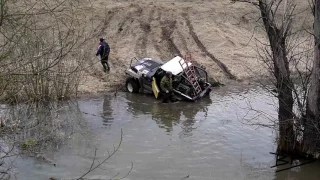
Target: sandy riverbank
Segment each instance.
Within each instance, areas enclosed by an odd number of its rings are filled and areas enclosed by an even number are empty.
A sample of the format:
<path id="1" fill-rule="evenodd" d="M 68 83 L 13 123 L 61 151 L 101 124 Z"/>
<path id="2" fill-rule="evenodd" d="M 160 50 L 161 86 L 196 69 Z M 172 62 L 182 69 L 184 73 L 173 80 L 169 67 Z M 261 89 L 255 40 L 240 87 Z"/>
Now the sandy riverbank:
<path id="1" fill-rule="evenodd" d="M 210 77 L 215 79 L 224 84 L 228 84 L 231 81 L 230 76 L 234 76 L 237 81 L 247 82 L 269 74 L 258 57 L 257 48 L 259 42 L 266 42 L 265 34 L 259 20 L 259 11 L 254 7 L 245 3 L 237 3 L 233 4 L 228 0 L 202 1 L 198 0 L 192 1 L 175 1 L 171 0 L 163 1 L 142 0 L 128 1 L 113 0 L 109 1 L 95 0 L 90 6 L 93 10 L 92 18 L 94 18 L 96 23 L 100 23 L 101 30 L 99 37 L 105 37 L 111 48 L 109 59 L 111 70 L 109 74 L 103 73 L 102 68 L 98 58 L 94 56 L 96 50 L 99 36 L 95 41 L 93 40 L 88 43 L 88 49 L 92 49 L 92 56 L 87 61 L 87 69 L 79 87 L 80 93 L 97 93 L 106 91 L 110 91 L 121 88 L 125 82 L 125 75 L 124 71 L 129 65 L 132 58 L 152 57 L 167 61 L 178 55 L 184 55 L 188 51 L 192 53 L 193 60 L 206 67 Z M 222 69 L 221 64 L 225 65 L 227 69 Z M 305 8 L 306 4 L 303 4 L 300 8 Z M 301 21 L 305 21 L 302 17 Z"/>

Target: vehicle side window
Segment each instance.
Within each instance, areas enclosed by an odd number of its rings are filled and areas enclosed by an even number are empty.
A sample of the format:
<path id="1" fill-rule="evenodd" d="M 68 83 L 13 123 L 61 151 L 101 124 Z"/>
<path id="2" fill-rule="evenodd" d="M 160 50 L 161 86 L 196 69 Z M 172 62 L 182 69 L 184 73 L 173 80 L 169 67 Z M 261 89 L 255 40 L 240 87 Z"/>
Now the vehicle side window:
<path id="1" fill-rule="evenodd" d="M 207 79 L 207 75 L 206 71 L 200 68 L 196 68 L 197 72 L 196 70 L 198 77 L 199 75 L 200 79 L 205 80 Z"/>

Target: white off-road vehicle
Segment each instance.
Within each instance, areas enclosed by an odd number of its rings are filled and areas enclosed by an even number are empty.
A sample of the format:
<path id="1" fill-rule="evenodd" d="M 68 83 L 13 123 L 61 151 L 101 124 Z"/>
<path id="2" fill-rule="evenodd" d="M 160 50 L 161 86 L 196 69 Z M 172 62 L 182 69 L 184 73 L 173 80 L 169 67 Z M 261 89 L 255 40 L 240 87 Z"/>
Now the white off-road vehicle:
<path id="1" fill-rule="evenodd" d="M 162 78 L 166 73 L 168 71 L 172 72 L 173 86 L 173 90 L 175 95 L 178 100 L 184 100 L 195 101 L 209 94 L 213 86 L 208 82 L 207 72 L 202 68 L 195 65 L 191 62 L 187 61 L 177 55 L 176 57 L 172 59 L 165 63 L 160 60 L 156 60 L 151 58 L 143 58 L 139 60 L 135 58 L 131 60 L 130 67 L 125 71 L 128 77 L 126 81 L 126 88 L 128 92 L 135 93 L 153 93 L 156 98 L 161 97 L 162 93 L 160 89 L 160 82 Z M 134 64 L 132 61 L 135 59 Z"/>

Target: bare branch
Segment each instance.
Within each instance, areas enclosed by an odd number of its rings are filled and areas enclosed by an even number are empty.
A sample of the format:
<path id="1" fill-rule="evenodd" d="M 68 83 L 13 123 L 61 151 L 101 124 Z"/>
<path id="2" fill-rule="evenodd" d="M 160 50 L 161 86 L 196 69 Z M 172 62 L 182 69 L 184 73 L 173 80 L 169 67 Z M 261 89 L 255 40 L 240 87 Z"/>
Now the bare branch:
<path id="1" fill-rule="evenodd" d="M 121 128 L 121 136 L 119 144 L 115 147 L 114 146 L 114 150 L 110 153 L 112 154 L 107 155 L 109 156 L 101 162 L 96 165 L 97 166 L 90 167 L 90 169 L 80 177 L 76 180 L 80 180 L 81 179 L 93 171 L 98 168 L 103 164 L 109 160 L 120 148 L 123 138 L 123 133 Z"/>

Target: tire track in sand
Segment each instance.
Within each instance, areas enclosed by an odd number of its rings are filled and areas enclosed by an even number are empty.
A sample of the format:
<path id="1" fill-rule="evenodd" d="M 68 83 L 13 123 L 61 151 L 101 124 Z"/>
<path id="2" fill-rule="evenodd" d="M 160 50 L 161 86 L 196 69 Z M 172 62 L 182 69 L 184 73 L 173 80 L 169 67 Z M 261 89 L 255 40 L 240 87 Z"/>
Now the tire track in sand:
<path id="1" fill-rule="evenodd" d="M 115 8 L 113 9 L 108 11 L 108 12 L 105 18 L 104 17 L 103 25 L 98 27 L 102 27 L 99 33 L 98 32 L 99 37 L 103 35 L 105 32 L 105 31 L 108 27 L 111 21 L 114 16 L 114 12 L 118 10 L 119 9 Z"/>
<path id="2" fill-rule="evenodd" d="M 119 23 L 118 34 L 119 32 L 119 34 L 125 30 L 126 30 L 130 29 L 128 28 L 125 29 L 124 26 L 128 23 L 126 22 L 130 22 L 131 25 L 134 20 L 135 20 L 134 17 L 140 17 L 142 13 L 143 9 L 138 5 L 134 4 L 135 5 L 130 5 L 129 8 L 132 8 L 136 10 L 132 12 L 128 12 L 126 16 L 124 16 L 123 21 Z M 128 27 L 130 27 L 129 25 Z"/>
<path id="3" fill-rule="evenodd" d="M 153 31 L 153 33 L 151 33 L 150 38 L 153 43 L 153 45 L 155 49 L 158 53 L 158 56 L 159 54 L 161 60 L 163 60 L 167 58 L 162 52 L 161 47 L 159 43 L 157 43 L 156 37 L 159 37 L 153 34 L 154 33 L 157 31 Z M 153 11 L 157 12 L 157 15 L 153 18 L 158 21 L 155 22 L 159 24 L 155 25 L 154 25 L 153 29 L 156 29 L 156 27 L 160 26 L 160 20 L 162 15 L 162 11 L 158 9 L 157 9 Z"/>
<path id="4" fill-rule="evenodd" d="M 121 8 L 121 9 L 122 10 L 117 12 L 118 18 L 114 18 L 118 21 L 114 24 L 119 24 L 116 26 L 112 28 L 116 28 L 114 32 L 116 33 L 112 36 L 112 41 L 111 45 L 112 45 L 110 54 L 109 63 L 111 67 L 111 71 L 110 72 L 104 79 L 105 82 L 108 82 L 108 87 L 119 86 L 123 85 L 123 82 L 119 81 L 120 80 L 125 78 L 125 73 L 123 73 L 126 68 L 128 68 L 129 63 L 127 62 L 129 61 L 124 59 L 123 54 L 124 53 L 121 49 L 129 43 L 132 43 L 130 42 L 124 42 L 123 39 L 129 38 L 134 38 L 135 34 L 130 32 L 134 29 L 133 24 L 136 24 L 137 18 L 135 17 L 140 17 L 143 11 L 143 9 L 138 5 L 133 4 L 125 8 Z M 122 38 L 122 40 L 119 41 L 119 38 Z"/>
<path id="5" fill-rule="evenodd" d="M 175 20 L 165 20 L 167 21 L 162 21 L 160 22 L 162 33 L 162 39 L 165 45 L 163 46 L 167 47 L 167 51 L 171 53 L 171 56 L 180 55 L 178 56 L 182 57 L 182 55 L 180 51 L 176 45 L 173 40 L 173 37 L 171 37 L 173 33 L 176 28 L 176 25 L 177 21 Z"/>
<path id="6" fill-rule="evenodd" d="M 157 14 L 153 19 L 156 24 L 153 24 L 152 31 L 153 32 L 150 36 L 151 40 L 153 43 L 155 49 L 158 53 L 160 57 L 161 60 L 165 60 L 170 59 L 177 55 L 181 56 L 181 53 L 179 49 L 176 45 L 173 40 L 172 34 L 173 34 L 176 28 L 176 20 L 161 20 L 162 16 L 162 12 L 164 12 L 164 9 L 159 8 L 155 10 Z"/>
<path id="7" fill-rule="evenodd" d="M 182 13 L 182 15 L 185 19 L 188 27 L 189 28 L 189 32 L 192 37 L 196 43 L 199 49 L 214 61 L 220 68 L 226 76 L 230 79 L 236 80 L 237 79 L 235 75 L 232 74 L 225 64 L 218 60 L 215 56 L 211 54 L 200 40 L 196 33 L 195 32 L 190 20 L 190 19 L 187 13 Z"/>
<path id="8" fill-rule="evenodd" d="M 124 9 L 120 9 L 123 11 L 117 13 L 121 15 L 120 21 L 118 18 L 118 27 L 114 27 L 114 28 L 118 28 L 115 35 L 114 36 L 112 43 L 111 52 L 112 50 L 115 58 L 114 61 L 114 65 L 117 65 L 119 68 L 119 66 L 123 68 L 127 67 L 127 65 L 122 63 L 119 60 L 121 56 L 122 58 L 122 54 L 119 54 L 118 49 L 122 47 L 121 46 L 119 47 L 118 37 L 119 38 L 120 38 L 128 34 L 125 33 L 130 29 L 130 26 L 135 19 L 133 17 L 137 16 L 138 17 L 140 16 L 142 12 L 142 8 L 140 6 L 136 5 L 130 5 L 130 6 Z M 128 24 L 129 24 L 127 28 L 124 27 Z M 129 11 L 132 10 L 133 8 L 133 11 Z"/>
<path id="9" fill-rule="evenodd" d="M 189 52 L 189 48 L 188 48 L 186 39 L 184 38 L 182 32 L 178 29 L 177 28 L 177 33 L 181 42 L 182 42 L 183 48 L 185 51 L 185 52 Z"/>
<path id="10" fill-rule="evenodd" d="M 109 65 L 111 69 L 111 72 L 106 77 L 104 71 L 103 73 L 103 68 L 101 64 L 100 59 L 95 58 L 94 61 L 89 61 L 89 66 L 91 70 L 87 72 L 87 73 L 103 82 L 110 82 L 109 78 L 113 77 L 116 72 L 114 70 L 119 68 L 114 68 L 121 66 L 118 61 L 118 47 L 116 38 L 120 32 L 119 33 L 119 29 L 114 35 L 109 35 L 108 40 L 107 40 L 109 44 L 111 49 L 109 57 Z M 101 27 L 96 33 L 99 37 L 104 36 L 106 30 L 115 27 L 110 27 L 110 26 L 114 21 L 118 21 L 120 19 L 118 27 L 121 28 L 123 27 L 131 16 L 132 12 L 126 13 L 125 12 L 122 8 L 112 8 L 107 12 L 105 17 L 104 18 L 101 22 L 99 27 Z M 119 19 L 119 15 L 121 15 L 120 17 Z"/>
<path id="11" fill-rule="evenodd" d="M 118 10 L 118 8 L 114 8 L 110 10 L 106 13 L 106 14 L 103 21 L 101 21 L 101 25 L 97 26 L 102 28 L 98 28 L 94 30 L 95 36 L 100 37 L 102 37 L 105 32 L 105 31 L 109 26 L 109 25 L 113 18 L 115 14 L 114 12 Z M 88 61 L 88 67 L 84 69 L 86 73 L 94 75 L 95 77 L 99 77 L 100 79 L 100 75 L 97 75 L 97 71 L 95 70 L 98 68 L 95 68 L 96 64 L 97 64 L 101 63 L 96 61 L 97 60 L 95 57 L 93 61 Z M 92 72 L 89 70 L 90 68 L 92 71 Z"/>
<path id="12" fill-rule="evenodd" d="M 151 32 L 151 23 L 153 19 L 154 13 L 155 12 L 154 9 L 151 9 L 149 14 L 148 17 L 149 17 L 147 21 L 148 22 L 140 21 L 140 27 L 143 32 L 143 33 L 139 39 L 137 41 L 135 49 L 135 52 L 139 59 L 140 58 L 147 56 L 147 44 L 150 32 Z"/>
<path id="13" fill-rule="evenodd" d="M 89 65 L 87 69 L 86 67 L 86 72 L 94 77 L 95 77 L 103 81 L 103 79 L 104 81 L 102 69 L 103 70 L 100 60 L 101 59 L 94 58 L 94 60 L 93 61 L 89 61 Z M 109 26 L 115 15 L 115 11 L 116 12 L 120 9 L 118 8 L 113 8 L 109 10 L 108 11 L 105 15 L 101 23 L 102 25 L 97 26 L 102 28 L 98 29 L 95 30 L 99 31 L 95 34 L 99 37 L 102 37 L 105 33 L 106 30 Z M 91 70 L 88 69 L 90 68 Z"/>

